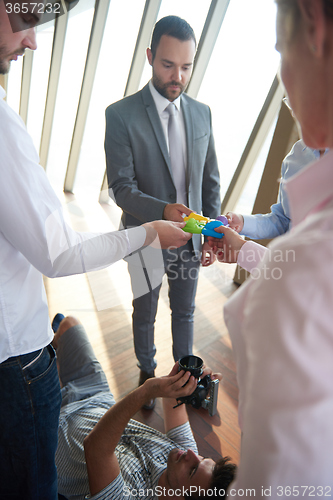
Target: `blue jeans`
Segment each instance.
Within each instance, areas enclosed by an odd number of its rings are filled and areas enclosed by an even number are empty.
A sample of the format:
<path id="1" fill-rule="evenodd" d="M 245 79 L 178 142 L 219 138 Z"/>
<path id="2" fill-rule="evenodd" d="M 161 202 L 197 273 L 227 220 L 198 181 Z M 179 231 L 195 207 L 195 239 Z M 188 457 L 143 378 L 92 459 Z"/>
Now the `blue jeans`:
<path id="1" fill-rule="evenodd" d="M 35 500 L 57 500 L 57 473 L 55 463 L 55 454 L 57 446 L 58 432 L 58 423 L 61 401 L 60 386 L 56 363 L 56 355 L 51 345 L 40 350 L 24 355 L 10 358 L 0 364 L 0 500 L 14 499 Z"/>

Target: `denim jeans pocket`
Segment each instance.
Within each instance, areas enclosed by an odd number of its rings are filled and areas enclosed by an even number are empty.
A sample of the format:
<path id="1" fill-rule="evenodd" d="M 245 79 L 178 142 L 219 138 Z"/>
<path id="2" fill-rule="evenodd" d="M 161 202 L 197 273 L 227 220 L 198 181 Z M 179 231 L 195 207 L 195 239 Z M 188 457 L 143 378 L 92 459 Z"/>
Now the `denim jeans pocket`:
<path id="1" fill-rule="evenodd" d="M 52 347 L 48 346 L 43 349 L 13 358 L 4 363 L 0 375 L 1 399 L 0 426 L 0 499 L 7 498 L 55 500 L 57 496 L 57 476 L 54 458 L 57 445 L 58 425 L 61 397 L 55 352 Z"/>
<path id="2" fill-rule="evenodd" d="M 29 384 L 40 379 L 48 374 L 56 360 L 56 355 L 53 346 L 49 345 L 45 347 L 37 354 L 35 358 L 30 361 L 25 365 L 22 366 L 23 373 L 26 380 Z"/>

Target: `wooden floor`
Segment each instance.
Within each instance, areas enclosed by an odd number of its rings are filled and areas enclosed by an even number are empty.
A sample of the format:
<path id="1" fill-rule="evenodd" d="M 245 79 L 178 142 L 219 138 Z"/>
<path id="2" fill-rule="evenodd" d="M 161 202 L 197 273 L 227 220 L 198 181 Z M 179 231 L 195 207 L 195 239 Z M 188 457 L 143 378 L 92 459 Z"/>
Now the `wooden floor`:
<path id="1" fill-rule="evenodd" d="M 106 269 L 84 275 L 53 279 L 44 278 L 49 303 L 50 319 L 58 312 L 75 316 L 82 322 L 86 329 L 96 354 L 102 365 L 116 399 L 120 398 L 137 386 L 139 373 L 134 352 L 131 332 L 132 296 L 126 264 L 122 261 Z M 223 305 L 236 288 L 232 280 L 235 267 L 216 263 L 208 268 L 202 268 L 200 272 L 196 302 L 194 334 L 194 353 L 202 358 L 207 366 L 222 373 L 223 379 L 220 385 L 218 401 L 218 414 L 213 417 L 209 417 L 207 410 L 188 408 L 190 420 L 201 454 L 216 459 L 226 455 L 230 456 L 236 464 L 239 460 L 240 432 L 237 421 L 238 392 L 235 373 L 235 366 L 229 336 L 223 320 Z M 116 206 L 104 205 L 62 194 L 67 214 L 73 227 L 78 230 L 113 230 L 118 227 L 119 210 Z M 155 341 L 157 349 L 157 376 L 166 374 L 171 368 L 173 363 L 171 348 L 170 315 L 167 292 L 167 282 L 163 281 L 155 330 Z M 142 410 L 136 414 L 135 418 L 163 431 L 163 419 L 161 403 L 159 399 L 153 411 Z"/>

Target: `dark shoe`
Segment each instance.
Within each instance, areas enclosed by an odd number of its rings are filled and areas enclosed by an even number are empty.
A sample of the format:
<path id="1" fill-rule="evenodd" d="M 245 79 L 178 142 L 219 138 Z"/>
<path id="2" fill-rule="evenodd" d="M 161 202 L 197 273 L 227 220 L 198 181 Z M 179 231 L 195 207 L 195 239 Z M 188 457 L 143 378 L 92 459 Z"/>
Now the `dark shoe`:
<path id="1" fill-rule="evenodd" d="M 57 313 L 54 318 L 51 325 L 54 332 L 56 333 L 58 329 L 61 322 L 65 317 L 63 314 L 59 313 Z"/>
<path id="2" fill-rule="evenodd" d="M 137 385 L 141 386 L 147 379 L 155 377 L 155 376 L 154 372 L 148 373 L 142 370 L 140 370 L 139 384 Z M 147 410 L 151 410 L 154 408 L 155 404 L 155 399 L 151 398 L 150 400 L 146 401 L 142 408 Z"/>

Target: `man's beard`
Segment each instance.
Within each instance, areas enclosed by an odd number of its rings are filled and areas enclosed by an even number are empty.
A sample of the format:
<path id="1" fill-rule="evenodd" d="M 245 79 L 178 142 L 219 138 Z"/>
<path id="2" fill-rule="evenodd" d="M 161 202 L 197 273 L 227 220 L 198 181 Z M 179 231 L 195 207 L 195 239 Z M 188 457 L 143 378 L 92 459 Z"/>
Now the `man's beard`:
<path id="1" fill-rule="evenodd" d="M 10 62 L 5 62 L 3 58 L 6 51 L 4 47 L 0 45 L 0 74 L 5 74 L 9 72 L 10 66 Z"/>
<path id="2" fill-rule="evenodd" d="M 8 73 L 10 68 L 10 63 L 5 64 L 5 63 L 0 60 L 0 74 L 4 75 Z"/>
<path id="3" fill-rule="evenodd" d="M 163 84 L 159 78 L 158 78 L 154 72 L 153 71 L 153 76 L 152 81 L 155 88 L 162 96 L 171 101 L 175 100 L 177 98 L 184 92 L 185 88 L 185 86 L 184 86 L 178 82 L 174 81 L 169 82 L 165 84 Z M 180 91 L 179 90 L 179 94 L 175 95 L 173 92 L 169 91 L 169 86 L 178 86 Z"/>

